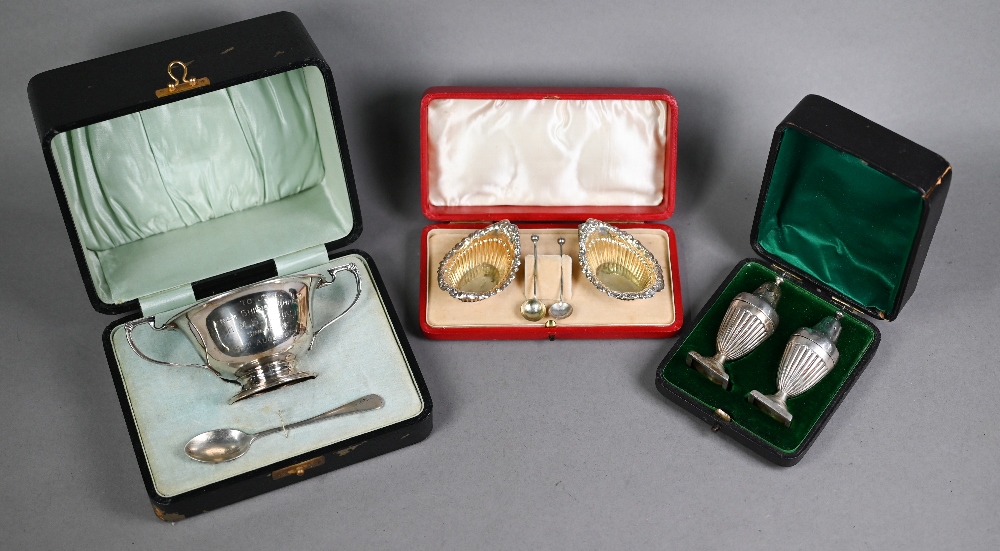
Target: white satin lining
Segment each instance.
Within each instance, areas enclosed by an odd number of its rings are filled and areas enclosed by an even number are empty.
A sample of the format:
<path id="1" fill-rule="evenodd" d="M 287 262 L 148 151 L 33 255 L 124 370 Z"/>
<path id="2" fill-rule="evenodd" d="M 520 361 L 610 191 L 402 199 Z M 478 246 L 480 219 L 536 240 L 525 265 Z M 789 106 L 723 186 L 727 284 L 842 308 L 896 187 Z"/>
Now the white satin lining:
<path id="1" fill-rule="evenodd" d="M 428 105 L 429 202 L 436 206 L 531 205 L 548 206 L 656 206 L 664 199 L 664 169 L 667 140 L 667 104 L 659 100 L 582 100 L 536 99 L 516 100 L 438 99 Z"/>

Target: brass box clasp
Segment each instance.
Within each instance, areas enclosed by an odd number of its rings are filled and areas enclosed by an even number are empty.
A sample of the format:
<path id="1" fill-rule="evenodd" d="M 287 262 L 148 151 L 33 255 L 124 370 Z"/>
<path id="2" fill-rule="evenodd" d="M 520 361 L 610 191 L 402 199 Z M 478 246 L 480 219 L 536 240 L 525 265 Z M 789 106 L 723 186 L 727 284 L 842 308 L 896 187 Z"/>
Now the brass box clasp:
<path id="1" fill-rule="evenodd" d="M 205 77 L 200 78 L 188 77 L 188 64 L 180 61 L 173 61 L 168 65 L 167 72 L 173 82 L 165 88 L 159 89 L 155 92 L 157 98 L 161 98 L 170 95 L 187 91 L 211 84 L 210 80 Z M 173 69 L 178 66 L 183 70 L 180 80 L 173 73 Z"/>
<path id="2" fill-rule="evenodd" d="M 281 469 L 276 470 L 271 473 L 272 480 L 276 480 L 294 475 L 297 476 L 303 476 L 306 470 L 325 464 L 325 456 L 321 456 Z"/>

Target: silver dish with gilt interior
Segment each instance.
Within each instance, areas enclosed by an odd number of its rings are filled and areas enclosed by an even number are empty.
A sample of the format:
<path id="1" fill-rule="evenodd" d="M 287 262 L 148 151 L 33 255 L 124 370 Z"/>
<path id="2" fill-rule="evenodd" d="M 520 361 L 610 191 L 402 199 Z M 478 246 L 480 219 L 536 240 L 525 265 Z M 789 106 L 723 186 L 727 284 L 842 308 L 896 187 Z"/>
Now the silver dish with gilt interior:
<path id="1" fill-rule="evenodd" d="M 513 280 L 521 264 L 519 228 L 507 220 L 502 220 L 472 233 L 457 244 L 445 255 L 438 267 L 438 286 L 452 297 L 464 302 L 477 302 L 494 296 L 507 287 Z"/>
<path id="2" fill-rule="evenodd" d="M 664 289 L 664 278 L 662 269 L 652 253 L 647 249 L 632 235 L 604 222 L 591 218 L 579 226 L 579 259 L 583 273 L 591 283 L 601 291 L 613 298 L 627 301 L 652 298 L 656 293 Z"/>

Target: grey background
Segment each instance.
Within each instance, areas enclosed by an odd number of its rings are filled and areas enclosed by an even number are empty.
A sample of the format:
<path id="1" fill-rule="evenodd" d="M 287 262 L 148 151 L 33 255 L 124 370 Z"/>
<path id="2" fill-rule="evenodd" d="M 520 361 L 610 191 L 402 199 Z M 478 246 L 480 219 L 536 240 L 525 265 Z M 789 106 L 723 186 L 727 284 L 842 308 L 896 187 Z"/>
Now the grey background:
<path id="1" fill-rule="evenodd" d="M 179 0 L 146 4 L 104 1 L 5 2 L 0 7 L 0 284 L 4 292 L 0 314 L 0 547 L 10 549 L 626 548 L 998 548 L 998 462 L 997 305 L 1000 112 L 997 108 L 999 7 L 993 2 L 768 2 L 548 2 L 230 2 Z M 150 510 L 99 339 L 110 318 L 94 312 L 87 301 L 31 121 L 24 86 L 36 72 L 282 9 L 298 13 L 332 66 L 337 82 L 366 228 L 357 245 L 375 256 L 435 400 L 435 431 L 422 444 L 173 525 L 157 521 Z M 428 85 L 662 85 L 676 94 L 680 111 L 677 212 L 668 223 L 677 230 L 686 317 L 693 317 L 738 260 L 752 255 L 748 234 L 774 125 L 807 93 L 823 94 L 943 155 L 955 166 L 954 183 L 916 293 L 895 323 L 878 323 L 884 341 L 873 361 L 803 461 L 791 469 L 773 467 L 657 395 L 653 370 L 674 341 L 434 342 L 421 338 L 417 324 L 419 235 L 426 222 L 419 209 L 418 102 Z"/>

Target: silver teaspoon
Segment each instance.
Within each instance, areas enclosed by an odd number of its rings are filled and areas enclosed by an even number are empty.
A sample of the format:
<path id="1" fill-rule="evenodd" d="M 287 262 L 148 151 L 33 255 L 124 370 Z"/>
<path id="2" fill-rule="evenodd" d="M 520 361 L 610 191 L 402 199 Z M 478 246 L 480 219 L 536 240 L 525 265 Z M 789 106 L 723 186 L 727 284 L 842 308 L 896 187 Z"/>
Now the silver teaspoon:
<path id="1" fill-rule="evenodd" d="M 563 282 L 563 264 L 562 260 L 563 254 L 563 246 L 565 243 L 565 238 L 560 237 L 558 240 L 560 255 L 560 271 L 559 294 L 559 301 L 549 306 L 549 315 L 556 319 L 564 319 L 570 316 L 573 311 L 573 306 L 564 301 L 563 293 L 564 289 Z"/>
<path id="2" fill-rule="evenodd" d="M 532 235 L 531 240 L 533 244 L 534 269 L 533 276 L 533 294 L 532 298 L 525 300 L 520 307 L 520 312 L 525 319 L 532 322 L 541 320 L 546 315 L 546 306 L 537 297 L 538 273 L 538 256 L 537 243 L 539 239 L 539 235 Z"/>
<path id="3" fill-rule="evenodd" d="M 245 454 L 255 440 L 284 430 L 296 428 L 322 420 L 353 413 L 376 410 L 384 406 L 385 400 L 377 394 L 370 394 L 339 407 L 295 423 L 254 433 L 248 433 L 235 429 L 218 429 L 205 432 L 194 437 L 185 445 L 185 451 L 192 459 L 207 463 L 217 463 L 235 460 Z"/>

